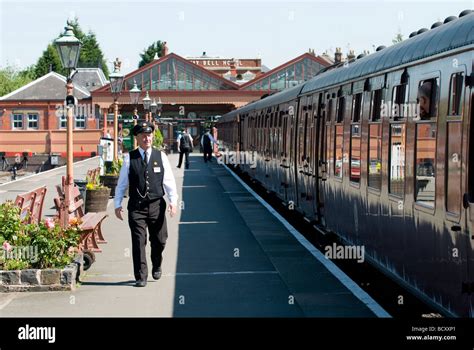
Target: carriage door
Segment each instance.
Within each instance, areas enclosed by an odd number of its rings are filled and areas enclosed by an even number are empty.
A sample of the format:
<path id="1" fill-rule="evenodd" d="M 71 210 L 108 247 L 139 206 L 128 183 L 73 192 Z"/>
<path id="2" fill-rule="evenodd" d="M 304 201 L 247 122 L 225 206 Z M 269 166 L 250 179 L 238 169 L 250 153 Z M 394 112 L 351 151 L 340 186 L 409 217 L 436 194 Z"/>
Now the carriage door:
<path id="1" fill-rule="evenodd" d="M 474 247 L 474 100 L 473 96 L 474 80 L 473 74 L 471 71 L 469 84 L 467 84 L 465 96 L 467 101 L 464 105 L 470 107 L 465 109 L 470 112 L 465 115 L 470 118 L 468 125 L 469 125 L 468 146 L 467 146 L 468 178 L 467 191 L 463 197 L 463 207 L 467 209 L 466 217 L 468 217 L 466 230 L 471 239 L 471 247 Z M 473 270 L 470 274 L 474 274 Z"/>
<path id="2" fill-rule="evenodd" d="M 327 152 L 326 147 L 330 146 L 326 141 L 327 136 L 326 133 L 326 114 L 325 93 L 320 93 L 318 97 L 316 116 L 316 135 L 317 135 L 315 144 L 316 150 L 315 163 L 317 167 L 316 188 L 316 194 L 315 203 L 317 204 L 316 211 L 317 218 L 319 223 L 324 224 L 323 217 L 324 198 L 322 189 L 327 178 L 328 173 Z"/>

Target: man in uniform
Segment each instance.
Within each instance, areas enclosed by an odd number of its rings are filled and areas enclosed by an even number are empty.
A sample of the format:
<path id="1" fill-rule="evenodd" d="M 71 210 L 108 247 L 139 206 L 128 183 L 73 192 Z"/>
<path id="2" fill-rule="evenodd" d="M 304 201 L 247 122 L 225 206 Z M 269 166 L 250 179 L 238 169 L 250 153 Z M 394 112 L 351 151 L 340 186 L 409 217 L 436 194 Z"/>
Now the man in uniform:
<path id="1" fill-rule="evenodd" d="M 161 276 L 162 253 L 164 249 L 168 235 L 165 213 L 166 209 L 166 203 L 163 197 L 166 192 L 170 201 L 169 210 L 171 216 L 176 215 L 178 198 L 175 180 L 166 154 L 152 147 L 154 126 L 147 122 L 141 122 L 133 127 L 132 132 L 137 139 L 138 147 L 125 156 L 116 189 L 115 202 L 115 215 L 122 221 L 122 200 L 127 186 L 129 186 L 128 217 L 132 240 L 132 249 L 134 272 L 137 287 L 145 287 L 147 283 L 148 271 L 145 251 L 147 235 L 146 230 L 148 229 L 151 246 L 152 276 L 157 281 Z"/>
<path id="2" fill-rule="evenodd" d="M 206 131 L 204 135 L 202 135 L 201 140 L 201 146 L 203 150 L 204 160 L 205 164 L 207 161 L 211 162 L 212 158 L 212 154 L 214 146 L 217 142 L 214 138 L 210 133 L 210 129 L 206 129 Z"/>

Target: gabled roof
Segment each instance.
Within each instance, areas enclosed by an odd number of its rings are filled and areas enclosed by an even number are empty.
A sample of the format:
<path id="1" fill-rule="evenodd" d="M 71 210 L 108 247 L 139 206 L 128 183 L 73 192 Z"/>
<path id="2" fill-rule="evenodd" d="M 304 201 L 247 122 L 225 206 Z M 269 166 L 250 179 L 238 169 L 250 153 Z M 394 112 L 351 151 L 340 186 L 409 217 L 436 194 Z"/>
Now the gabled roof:
<path id="1" fill-rule="evenodd" d="M 66 82 L 66 78 L 63 76 L 55 72 L 51 72 L 0 98 L 1 101 L 12 100 L 64 100 L 66 92 L 65 88 Z M 90 97 L 90 93 L 84 88 L 75 84 L 74 89 L 74 96 L 79 100 Z"/>
<path id="2" fill-rule="evenodd" d="M 239 90 L 239 85 L 232 82 L 215 73 L 200 66 L 174 53 L 170 53 L 170 54 L 153 61 L 142 67 L 136 70 L 125 75 L 124 80 L 125 81 L 151 68 L 159 65 L 166 61 L 174 58 L 201 71 L 204 74 L 210 76 L 215 79 L 229 87 L 233 90 Z M 110 91 L 110 83 L 94 91 L 101 92 L 105 92 Z"/>
<path id="3" fill-rule="evenodd" d="M 77 84 L 85 88 L 89 91 L 93 91 L 107 84 L 108 82 L 101 68 L 77 68 L 77 73 L 74 75 L 73 80 L 74 84 Z"/>
<path id="4" fill-rule="evenodd" d="M 305 53 L 275 68 L 270 70 L 265 73 L 246 83 L 240 86 L 240 89 L 243 89 L 250 85 L 252 85 L 259 81 L 260 81 L 277 72 L 281 70 L 285 69 L 293 64 L 301 61 L 305 59 L 306 58 L 308 58 L 320 64 L 325 67 L 329 65 L 327 61 L 322 59 L 318 56 L 315 56 L 309 53 Z"/>

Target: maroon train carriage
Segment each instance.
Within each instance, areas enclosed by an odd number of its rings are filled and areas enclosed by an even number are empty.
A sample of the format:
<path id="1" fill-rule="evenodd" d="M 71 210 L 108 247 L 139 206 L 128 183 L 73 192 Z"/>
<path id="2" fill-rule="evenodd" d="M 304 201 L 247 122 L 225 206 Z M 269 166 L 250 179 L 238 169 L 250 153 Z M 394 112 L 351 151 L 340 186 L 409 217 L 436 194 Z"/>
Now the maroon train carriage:
<path id="1" fill-rule="evenodd" d="M 255 167 L 245 162 L 238 166 L 287 203 L 292 204 L 319 227 L 336 233 L 348 244 L 365 246 L 366 259 L 447 314 L 463 317 L 473 317 L 474 287 L 474 123 L 472 94 L 474 83 L 474 13 L 466 9 L 458 17 L 449 17 L 442 23 L 435 23 L 430 30 L 422 29 L 411 34 L 409 39 L 387 48 L 381 47 L 374 53 L 351 60 L 348 64 L 321 73 L 305 83 L 254 102 L 222 117 L 218 125 L 220 137 L 229 151 L 255 155 Z"/>

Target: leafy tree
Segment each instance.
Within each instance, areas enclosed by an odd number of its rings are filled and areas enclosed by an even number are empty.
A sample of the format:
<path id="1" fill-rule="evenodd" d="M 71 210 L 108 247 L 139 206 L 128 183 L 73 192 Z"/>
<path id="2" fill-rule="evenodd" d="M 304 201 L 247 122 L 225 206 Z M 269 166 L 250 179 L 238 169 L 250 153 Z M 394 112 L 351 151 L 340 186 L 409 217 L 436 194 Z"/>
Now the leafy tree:
<path id="1" fill-rule="evenodd" d="M 164 44 L 164 43 L 159 40 L 158 41 L 153 43 L 140 54 L 141 59 L 139 63 L 139 68 L 153 61 L 156 53 L 158 53 L 158 57 L 162 57 L 162 51 Z"/>
<path id="2" fill-rule="evenodd" d="M 25 71 L 19 71 L 10 66 L 5 67 L 7 68 L 0 69 L 0 96 L 3 96 L 25 85 L 34 80 L 34 72 L 32 71 L 32 67 L 28 67 Z"/>
<path id="3" fill-rule="evenodd" d="M 392 43 L 395 44 L 402 42 L 404 39 L 403 40 L 403 36 L 400 32 L 394 37 L 396 38 L 392 39 Z"/>
<path id="4" fill-rule="evenodd" d="M 54 71 L 65 76 L 67 72 L 63 67 L 58 53 L 56 48 L 50 43 L 47 48 L 43 53 L 36 63 L 34 71 L 35 75 L 35 79 L 40 77 L 50 72 L 50 71 Z"/>

